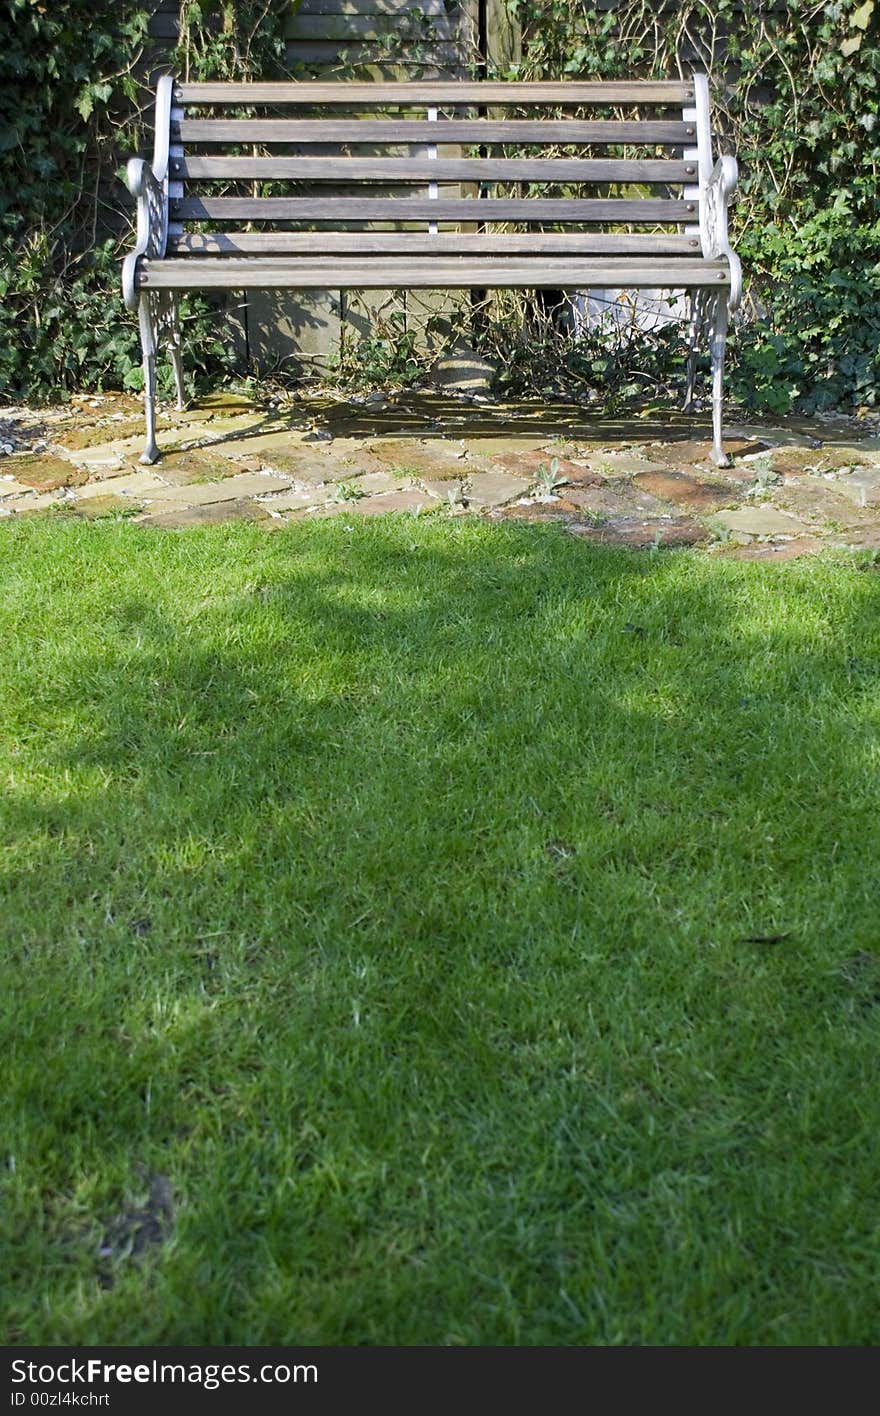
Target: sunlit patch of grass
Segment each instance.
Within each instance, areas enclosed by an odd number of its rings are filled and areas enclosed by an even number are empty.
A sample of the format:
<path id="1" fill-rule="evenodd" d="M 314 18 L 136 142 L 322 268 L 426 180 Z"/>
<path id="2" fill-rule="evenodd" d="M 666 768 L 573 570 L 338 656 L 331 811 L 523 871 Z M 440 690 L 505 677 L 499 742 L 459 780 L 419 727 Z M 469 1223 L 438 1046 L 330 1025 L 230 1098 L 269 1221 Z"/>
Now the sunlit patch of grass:
<path id="1" fill-rule="evenodd" d="M 555 528 L 402 517 L 303 522 L 270 536 L 247 524 L 172 533 L 120 524 L 28 523 L 0 527 L 3 1030 L 0 1255 L 8 1343 L 277 1344 L 870 1344 L 876 1341 L 880 831 L 880 581 L 870 564 L 833 558 L 769 567 L 674 551 L 645 555 L 586 545 Z"/>

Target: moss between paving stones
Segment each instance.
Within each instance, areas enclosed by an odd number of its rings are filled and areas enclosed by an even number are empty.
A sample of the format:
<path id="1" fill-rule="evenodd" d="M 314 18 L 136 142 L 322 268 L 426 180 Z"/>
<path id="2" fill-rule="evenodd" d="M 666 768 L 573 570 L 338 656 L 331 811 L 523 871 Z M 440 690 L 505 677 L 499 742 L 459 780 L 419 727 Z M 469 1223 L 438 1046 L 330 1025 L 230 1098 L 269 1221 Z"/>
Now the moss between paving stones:
<path id="1" fill-rule="evenodd" d="M 845 493 L 837 482 L 827 482 L 822 479 L 809 479 L 799 484 L 772 488 L 773 505 L 783 511 L 789 512 L 810 523 L 833 522 L 842 527 L 860 527 L 872 518 L 870 511 L 855 504 Z"/>
<path id="2" fill-rule="evenodd" d="M 856 447 L 825 447 L 818 448 L 783 448 L 771 450 L 768 454 L 768 461 L 774 471 L 787 476 L 795 476 L 832 471 L 873 463 L 876 459 L 876 454 Z"/>
<path id="3" fill-rule="evenodd" d="M 134 499 L 108 492 L 105 494 L 97 495 L 87 500 L 65 500 L 61 508 L 66 513 L 89 519 L 97 519 L 112 515 L 132 516 L 141 510 L 142 504 Z"/>
<path id="4" fill-rule="evenodd" d="M 156 469 L 163 481 L 173 486 L 182 486 L 227 478 L 242 470 L 242 459 L 223 458 L 208 448 L 174 452 L 163 456 Z M 255 471 L 258 462 L 253 459 Z"/>
<path id="5" fill-rule="evenodd" d="M 11 472 L 18 481 L 39 491 L 50 491 L 65 487 L 81 485 L 88 480 L 88 474 L 81 469 L 73 466 L 67 461 L 49 454 L 30 454 L 14 455 L 4 460 L 3 470 Z"/>
<path id="6" fill-rule="evenodd" d="M 104 420 L 91 426 L 77 426 L 63 432 L 56 439 L 59 446 L 71 451 L 77 451 L 143 435 L 144 429 L 144 421 L 141 417 L 137 419 L 110 421 Z"/>

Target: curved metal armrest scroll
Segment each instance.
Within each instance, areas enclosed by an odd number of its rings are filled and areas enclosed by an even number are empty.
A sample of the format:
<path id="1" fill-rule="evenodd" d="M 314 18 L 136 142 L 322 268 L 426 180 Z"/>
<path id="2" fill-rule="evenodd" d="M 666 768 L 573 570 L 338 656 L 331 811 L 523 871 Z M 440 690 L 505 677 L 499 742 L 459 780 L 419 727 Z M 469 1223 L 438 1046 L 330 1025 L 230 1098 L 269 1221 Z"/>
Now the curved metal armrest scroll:
<path id="1" fill-rule="evenodd" d="M 740 261 L 729 242 L 728 223 L 728 210 L 729 198 L 736 188 L 738 180 L 738 170 L 736 160 L 733 156 L 722 156 L 716 163 L 708 180 L 700 192 L 700 231 L 703 256 L 709 259 L 725 258 L 729 261 L 731 282 L 727 308 L 732 312 L 738 307 L 741 298 L 742 282 Z"/>
<path id="2" fill-rule="evenodd" d="M 136 265 L 140 256 L 163 257 L 166 248 L 168 229 L 168 204 L 167 183 L 158 181 L 149 164 L 141 158 L 131 158 L 127 164 L 126 181 L 130 191 L 137 200 L 137 234 L 135 248 L 125 259 L 123 266 L 123 293 L 127 309 L 137 309 L 138 295 L 135 286 Z"/>

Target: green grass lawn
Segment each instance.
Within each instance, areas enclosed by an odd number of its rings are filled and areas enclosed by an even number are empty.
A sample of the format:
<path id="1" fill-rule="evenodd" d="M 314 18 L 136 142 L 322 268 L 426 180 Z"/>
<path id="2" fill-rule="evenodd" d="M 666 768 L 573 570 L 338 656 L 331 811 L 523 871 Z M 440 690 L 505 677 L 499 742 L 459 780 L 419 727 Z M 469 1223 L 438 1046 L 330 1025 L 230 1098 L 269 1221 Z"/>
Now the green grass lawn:
<path id="1" fill-rule="evenodd" d="M 13 1344 L 872 1344 L 880 1340 L 880 572 L 849 558 L 764 566 L 686 553 L 606 551 L 547 527 L 498 526 L 471 520 L 341 518 L 267 533 L 246 524 L 178 533 L 56 519 L 0 527 L 3 1028 L 0 1133 L 0 1341 Z"/>

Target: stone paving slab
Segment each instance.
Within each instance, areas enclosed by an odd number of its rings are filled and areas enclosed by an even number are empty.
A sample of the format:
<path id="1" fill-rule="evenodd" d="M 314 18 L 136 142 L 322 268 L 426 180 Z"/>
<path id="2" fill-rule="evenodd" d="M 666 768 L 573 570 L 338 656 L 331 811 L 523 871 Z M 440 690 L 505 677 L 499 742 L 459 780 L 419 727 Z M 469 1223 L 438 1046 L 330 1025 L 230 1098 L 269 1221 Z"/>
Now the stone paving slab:
<path id="1" fill-rule="evenodd" d="M 82 449 L 62 449 L 74 464 L 96 471 L 102 468 L 125 467 L 127 463 L 138 462 L 144 447 L 143 429 L 138 435 L 126 438 L 116 438 Z M 228 439 L 224 440 L 224 430 L 221 424 L 204 422 L 173 428 L 160 428 L 156 435 L 156 441 L 162 455 L 185 451 L 197 445 L 226 448 L 231 444 Z"/>
<path id="2" fill-rule="evenodd" d="M 726 449 L 736 455 L 727 438 L 742 439 L 753 443 L 751 450 L 755 452 L 754 441 L 759 442 L 769 447 L 815 448 L 824 438 L 824 434 L 809 433 L 792 426 L 788 428 L 770 424 L 758 424 L 739 423 L 725 425 L 724 441 Z M 704 416 L 707 421 L 711 419 L 711 413 L 708 407 Z"/>
<path id="3" fill-rule="evenodd" d="M 707 513 L 730 505 L 737 500 L 737 491 L 732 486 L 701 481 L 688 474 L 665 469 L 636 473 L 632 479 L 633 483 L 663 501 L 667 501 L 695 513 Z"/>
<path id="4" fill-rule="evenodd" d="M 474 458 L 492 459 L 498 455 L 507 455 L 511 453 L 526 453 L 532 451 L 539 451 L 552 457 L 553 453 L 546 454 L 551 435 L 537 429 L 535 433 L 521 432 L 500 435 L 496 433 L 483 436 L 465 435 L 461 440 L 468 455 Z"/>
<path id="5" fill-rule="evenodd" d="M 309 488 L 295 488 L 276 495 L 263 496 L 259 504 L 265 507 L 269 514 L 278 514 L 288 511 L 320 506 L 323 500 L 323 489 Z"/>
<path id="6" fill-rule="evenodd" d="M 88 519 L 95 519 L 116 513 L 121 516 L 130 514 L 137 508 L 137 504 L 133 505 L 134 499 L 121 496 L 109 491 L 102 494 L 93 496 L 85 500 L 79 499 L 65 499 L 63 510 Z"/>
<path id="7" fill-rule="evenodd" d="M 782 562 L 812 554 L 816 554 L 827 548 L 827 543 L 815 537 L 803 536 L 785 541 L 752 541 L 746 544 L 726 546 L 714 548 L 725 558 L 754 561 L 773 561 Z"/>
<path id="8" fill-rule="evenodd" d="M 26 515 L 48 511 L 62 503 L 65 499 L 62 492 L 48 492 L 46 493 L 35 493 L 30 496 L 5 500 L 0 505 L 0 515 Z"/>
<path id="9" fill-rule="evenodd" d="M 858 527 L 864 524 L 867 513 L 855 502 L 846 495 L 837 481 L 826 481 L 821 478 L 808 478 L 797 483 L 787 483 L 780 487 L 772 489 L 773 503 L 778 509 L 798 516 L 815 530 L 822 523 L 831 523 L 843 528 Z"/>
<path id="10" fill-rule="evenodd" d="M 57 444 L 67 452 L 83 452 L 95 447 L 104 446 L 111 441 L 115 442 L 144 436 L 145 426 L 143 415 L 137 418 L 112 418 L 91 426 L 79 427 L 74 426 L 58 434 Z"/>
<path id="11" fill-rule="evenodd" d="M 730 533 L 712 552 L 766 560 L 813 553 L 817 546 L 880 546 L 880 441 L 871 425 L 846 418 L 786 419 L 783 425 L 729 424 L 724 439 L 735 465 L 720 470 L 709 461 L 708 407 L 660 415 L 655 408 L 613 419 L 584 407 L 527 400 L 498 404 L 446 393 L 411 390 L 346 402 L 327 392 L 260 404 L 223 391 L 179 413 L 163 405 L 158 438 L 164 457 L 150 470 L 137 462 L 144 445 L 140 401 L 127 395 L 78 396 L 62 409 L 0 409 L 0 449 L 12 447 L 11 455 L 0 458 L 0 517 L 55 509 L 87 517 L 137 514 L 138 524 L 196 525 L 251 515 L 269 530 L 303 516 L 374 515 L 389 511 L 427 511 L 568 524 L 589 538 L 620 545 L 693 544 Z M 547 495 L 538 482 L 556 457 L 562 485 Z M 340 495 L 339 483 L 349 483 L 363 494 L 357 501 Z M 32 469 L 34 492 L 19 469 Z M 463 485 L 472 489 L 469 502 L 460 501 Z"/>
<path id="12" fill-rule="evenodd" d="M 110 492 L 118 496 L 138 497 L 163 496 L 172 491 L 156 473 L 144 470 L 139 472 L 106 480 L 94 481 L 75 489 L 77 501 L 104 495 Z"/>
<path id="13" fill-rule="evenodd" d="M 880 505 L 880 467 L 862 468 L 850 473 L 840 473 L 836 483 L 838 490 L 858 506 L 871 507 Z"/>
<path id="14" fill-rule="evenodd" d="M 875 524 L 858 530 L 847 531 L 842 543 L 848 548 L 859 549 L 880 549 L 880 526 Z"/>
<path id="15" fill-rule="evenodd" d="M 69 486 L 79 485 L 87 480 L 88 473 L 72 467 L 68 461 L 48 453 L 40 455 L 35 454 L 15 455 L 3 464 L 3 471 L 12 473 L 16 481 L 25 487 L 46 492 Z M 0 481 L 0 495 L 7 495 L 2 489 L 4 484 Z"/>
<path id="16" fill-rule="evenodd" d="M 434 478 L 460 478 L 468 463 L 465 449 L 457 439 L 426 441 L 392 439 L 394 440 L 377 439 L 372 445 L 372 452 L 385 466 L 395 468 L 423 479 L 424 475 Z"/>
<path id="17" fill-rule="evenodd" d="M 631 451 L 597 450 L 588 452 L 585 460 L 589 469 L 594 473 L 606 478 L 631 477 L 647 473 L 664 473 L 670 470 L 669 463 L 655 460 Z"/>
<path id="18" fill-rule="evenodd" d="M 560 489 L 560 496 L 576 508 L 606 519 L 621 517 L 635 517 L 655 514 L 660 517 L 669 515 L 669 505 L 644 488 L 639 487 L 625 479 L 613 480 L 593 486 Z"/>
<path id="19" fill-rule="evenodd" d="M 601 544 L 623 546 L 639 549 L 654 547 L 683 547 L 697 545 L 708 540 L 709 533 L 704 525 L 689 518 L 673 518 L 668 520 L 621 520 L 600 526 L 578 523 L 568 525 L 566 529 L 569 533 Z"/>
<path id="20" fill-rule="evenodd" d="M 414 489 L 409 489 L 367 497 L 356 501 L 347 501 L 329 504 L 313 514 L 318 517 L 342 515 L 363 515 L 370 516 L 393 512 L 408 512 L 415 513 L 436 508 L 436 502 L 425 493 Z"/>
<path id="21" fill-rule="evenodd" d="M 217 455 L 211 448 L 197 448 L 164 455 L 155 466 L 155 470 L 168 485 L 183 486 L 209 480 L 222 480 L 235 474 L 236 470 L 260 471 L 260 463 L 255 459 L 227 459 Z"/>
<path id="22" fill-rule="evenodd" d="M 69 455 L 71 464 L 82 472 L 85 478 L 94 476 L 109 477 L 115 475 L 123 475 L 131 471 L 132 465 L 137 463 L 143 444 L 132 442 L 129 448 L 118 448 L 111 445 L 103 445 L 83 450 L 72 450 Z"/>
<path id="23" fill-rule="evenodd" d="M 257 426 L 252 430 L 237 428 L 235 436 L 214 438 L 210 436 L 202 441 L 203 446 L 209 447 L 214 454 L 234 458 L 244 455 L 256 456 L 264 459 L 271 456 L 272 452 L 283 452 L 301 441 L 303 434 L 301 430 L 293 428 L 269 428 L 261 431 Z"/>
<path id="24" fill-rule="evenodd" d="M 461 498 L 463 481 L 466 474 L 462 473 L 459 477 L 451 478 L 420 478 L 420 485 L 434 497 L 447 503 L 450 498 L 457 500 Z"/>
<path id="25" fill-rule="evenodd" d="M 564 457 L 552 447 L 542 449 L 534 449 L 494 454 L 491 461 L 500 470 L 526 477 L 532 482 L 544 472 L 550 474 L 551 464 L 556 463 L 555 476 L 569 483 L 599 482 L 604 479 L 585 461 L 575 461 L 568 457 Z"/>
<path id="26" fill-rule="evenodd" d="M 354 486 L 365 495 L 381 494 L 405 489 L 411 480 L 410 476 L 400 476 L 396 477 L 384 471 L 362 473 L 354 482 Z"/>
<path id="27" fill-rule="evenodd" d="M 149 512 L 135 519 L 138 525 L 169 528 L 167 529 L 217 524 L 232 521 L 260 521 L 268 517 L 268 513 L 261 504 L 250 500 L 237 499 L 203 505 L 181 506 L 173 509 Z"/>
<path id="28" fill-rule="evenodd" d="M 565 514 L 578 514 L 580 510 L 576 506 L 561 499 L 548 497 L 543 500 L 524 498 L 501 508 L 494 509 L 488 513 L 490 519 L 531 523 L 558 522 L 570 519 Z"/>
<path id="29" fill-rule="evenodd" d="M 468 472 L 465 495 L 468 505 L 483 508 L 493 508 L 501 506 L 525 494 L 528 490 L 530 483 L 529 479 L 502 472 Z"/>
<path id="30" fill-rule="evenodd" d="M 712 445 L 711 440 L 684 440 L 673 444 L 668 448 L 664 448 L 666 464 L 678 467 L 683 465 L 704 464 L 711 468 L 715 466 L 711 459 Z M 724 449 L 728 456 L 735 458 L 759 451 L 766 440 L 762 437 L 750 437 L 735 436 L 725 431 L 723 442 Z M 661 444 L 651 444 L 646 451 L 653 453 Z"/>
<path id="31" fill-rule="evenodd" d="M 277 491 L 284 491 L 291 486 L 291 479 L 277 474 L 245 472 L 233 475 L 220 481 L 196 483 L 180 486 L 164 486 L 161 495 L 166 502 L 194 506 L 261 496 Z"/>
<path id="32" fill-rule="evenodd" d="M 773 471 L 788 477 L 799 477 L 837 471 L 875 462 L 877 454 L 864 449 L 844 447 L 787 448 L 773 449 L 765 456 Z"/>
<path id="33" fill-rule="evenodd" d="M 34 489 L 28 484 L 19 481 L 14 477 L 0 476 L 0 499 L 8 497 L 18 497 L 26 495 Z"/>
<path id="34" fill-rule="evenodd" d="M 292 439 L 288 446 L 268 449 L 264 452 L 256 455 L 263 469 L 287 475 L 295 481 L 316 486 L 342 481 L 379 469 L 382 465 L 372 456 L 372 450 L 351 440 L 345 440 L 346 445 L 328 444 L 305 445 Z"/>
<path id="35" fill-rule="evenodd" d="M 778 510 L 774 507 L 762 505 L 720 512 L 716 515 L 715 520 L 730 531 L 749 537 L 773 537 L 783 535 L 795 536 L 809 534 L 810 528 L 795 516 Z"/>

